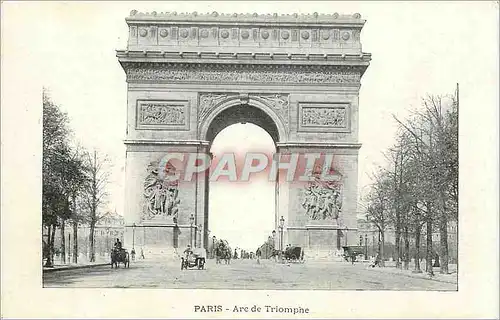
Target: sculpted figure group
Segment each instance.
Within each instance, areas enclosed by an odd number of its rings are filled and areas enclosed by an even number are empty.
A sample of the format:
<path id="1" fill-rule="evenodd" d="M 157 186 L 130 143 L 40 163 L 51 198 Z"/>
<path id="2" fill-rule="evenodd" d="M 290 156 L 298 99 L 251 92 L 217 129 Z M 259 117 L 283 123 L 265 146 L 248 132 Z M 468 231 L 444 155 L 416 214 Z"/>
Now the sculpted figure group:
<path id="1" fill-rule="evenodd" d="M 178 180 L 170 178 L 170 171 L 175 170 L 175 168 L 171 168 L 165 169 L 165 175 L 160 175 L 155 165 L 154 164 L 150 166 L 150 173 L 145 180 L 144 185 L 144 195 L 146 202 L 146 216 L 150 218 L 156 216 L 170 216 L 177 217 L 178 207 L 180 200 L 178 196 Z"/>
<path id="2" fill-rule="evenodd" d="M 305 210 L 307 215 L 313 220 L 337 219 L 338 218 L 342 208 L 342 199 L 339 185 L 335 184 L 330 184 L 315 182 L 306 187 L 305 192 L 305 197 L 302 205 Z"/>

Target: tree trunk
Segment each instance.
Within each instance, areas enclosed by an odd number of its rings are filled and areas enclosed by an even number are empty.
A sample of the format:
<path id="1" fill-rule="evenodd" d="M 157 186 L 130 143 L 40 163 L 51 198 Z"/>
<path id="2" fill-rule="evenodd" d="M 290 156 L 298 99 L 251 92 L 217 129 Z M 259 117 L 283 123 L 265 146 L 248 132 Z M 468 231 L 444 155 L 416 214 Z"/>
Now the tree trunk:
<path id="1" fill-rule="evenodd" d="M 448 262 L 449 258 L 448 249 L 448 244 L 447 221 L 445 212 L 442 212 L 440 218 L 440 273 L 443 274 L 447 274 L 449 273 Z"/>
<path id="2" fill-rule="evenodd" d="M 61 233 L 61 263 L 64 264 L 66 263 L 66 253 L 65 248 L 66 250 L 65 243 L 66 243 L 65 238 L 65 221 L 63 220 L 61 220 L 60 235 Z"/>
<path id="3" fill-rule="evenodd" d="M 95 262 L 95 249 L 94 236 L 95 224 L 96 224 L 93 220 L 90 225 L 89 240 L 90 245 L 89 256 L 89 261 L 91 262 Z"/>
<path id="4" fill-rule="evenodd" d="M 381 235 L 380 252 L 380 259 L 381 259 L 380 263 L 381 267 L 385 267 L 385 257 L 384 253 L 385 241 L 385 236 L 384 231 L 381 231 Z"/>
<path id="5" fill-rule="evenodd" d="M 48 266 L 53 267 L 54 261 L 55 250 L 54 246 L 55 240 L 54 242 L 56 230 L 56 226 L 54 223 L 51 227 L 51 232 L 49 235 L 49 257 L 48 262 L 50 259 L 50 264 L 46 266 Z"/>
<path id="6" fill-rule="evenodd" d="M 409 233 L 408 226 L 405 226 L 404 229 L 404 240 L 405 244 L 404 249 L 404 270 L 408 270 L 409 269 L 410 255 L 410 246 Z"/>
<path id="7" fill-rule="evenodd" d="M 432 264 L 433 255 L 432 232 L 432 219 L 428 218 L 426 222 L 426 272 L 431 273 L 433 269 Z"/>
<path id="8" fill-rule="evenodd" d="M 416 226 L 415 229 L 415 268 L 414 266 L 415 271 L 419 273 L 421 272 L 420 259 L 420 250 L 421 232 L 421 228 L 420 221 L 417 220 Z"/>
<path id="9" fill-rule="evenodd" d="M 48 252 L 47 257 L 46 264 L 45 262 L 45 267 L 53 267 L 53 253 L 54 251 L 52 247 L 52 243 L 51 239 L 52 239 L 53 228 L 50 224 L 48 227 L 47 247 Z"/>
<path id="10" fill-rule="evenodd" d="M 399 225 L 399 223 L 396 223 L 395 238 L 395 248 L 396 260 L 396 268 L 401 268 L 400 257 L 400 249 L 401 237 L 401 233 Z"/>
<path id="11" fill-rule="evenodd" d="M 74 221 L 73 224 L 73 261 L 75 264 L 78 263 L 78 222 Z"/>

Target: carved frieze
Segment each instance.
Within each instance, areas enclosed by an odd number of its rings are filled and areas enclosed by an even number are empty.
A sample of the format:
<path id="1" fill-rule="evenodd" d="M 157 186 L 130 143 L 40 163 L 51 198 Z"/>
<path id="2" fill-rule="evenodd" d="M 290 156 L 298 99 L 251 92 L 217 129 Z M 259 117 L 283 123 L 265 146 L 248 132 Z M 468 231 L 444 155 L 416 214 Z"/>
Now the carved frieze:
<path id="1" fill-rule="evenodd" d="M 142 220 L 164 219 L 170 216 L 177 219 L 180 204 L 179 191 L 179 181 L 176 175 L 176 168 L 169 163 L 160 168 L 158 160 L 154 162 L 151 162 L 147 169 L 147 175 L 144 181 L 144 198 Z"/>
<path id="2" fill-rule="evenodd" d="M 171 128 L 177 130 L 181 129 L 189 130 L 189 117 L 188 102 L 186 101 L 144 100 L 137 100 L 137 129 L 167 129 Z"/>
<path id="3" fill-rule="evenodd" d="M 350 109 L 348 104 L 334 103 L 299 103 L 299 131 L 313 131 L 336 132 L 348 132 L 350 129 L 350 114 L 349 116 Z"/>
<path id="4" fill-rule="evenodd" d="M 208 65 L 204 64 L 188 65 L 161 63 L 149 63 L 145 64 L 135 63 L 123 63 L 124 68 L 127 76 L 127 81 L 151 81 L 186 82 L 239 83 L 265 83 L 276 84 L 289 83 L 312 84 L 358 84 L 361 76 L 361 70 L 354 68 L 341 68 L 324 66 L 319 68 L 300 68 L 297 66 L 291 66 L 235 65 Z"/>

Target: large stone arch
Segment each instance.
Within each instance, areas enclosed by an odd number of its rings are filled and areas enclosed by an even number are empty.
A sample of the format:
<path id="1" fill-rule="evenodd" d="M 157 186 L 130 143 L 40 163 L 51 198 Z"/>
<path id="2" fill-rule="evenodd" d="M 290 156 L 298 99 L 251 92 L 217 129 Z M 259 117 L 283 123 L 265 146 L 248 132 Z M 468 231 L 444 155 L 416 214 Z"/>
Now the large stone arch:
<path id="1" fill-rule="evenodd" d="M 175 205 L 159 209 L 147 204 L 157 175 L 154 171 L 162 157 L 173 152 L 192 154 L 209 153 L 211 142 L 218 132 L 232 121 L 254 121 L 270 133 L 276 144 L 277 156 L 294 153 L 321 153 L 332 156 L 340 177 L 341 193 L 319 183 L 314 186 L 277 184 L 277 196 L 275 228 L 279 230 L 278 217 L 285 217 L 282 242 L 305 247 L 307 253 L 317 257 L 328 256 L 343 243 L 354 244 L 357 225 L 357 190 L 359 111 L 359 93 L 361 77 L 370 63 L 371 55 L 362 51 L 360 35 L 365 22 L 360 15 L 318 14 L 308 15 L 208 14 L 140 13 L 134 10 L 126 19 L 129 29 L 129 38 L 126 50 L 117 50 L 117 57 L 126 74 L 127 84 L 126 176 L 125 180 L 126 198 L 124 215 L 126 224 L 125 243 L 144 247 L 146 251 L 166 253 L 177 243 L 181 247 L 190 242 L 190 215 L 194 216 L 195 237 L 203 247 L 208 247 L 207 196 L 207 178 L 197 176 L 193 182 L 167 189 L 175 196 Z M 339 217 L 317 218 L 317 212 L 310 214 L 311 207 L 319 209 L 307 199 L 319 188 L 324 194 L 341 200 L 342 211 Z M 229 117 L 230 110 L 240 112 L 239 116 Z"/>

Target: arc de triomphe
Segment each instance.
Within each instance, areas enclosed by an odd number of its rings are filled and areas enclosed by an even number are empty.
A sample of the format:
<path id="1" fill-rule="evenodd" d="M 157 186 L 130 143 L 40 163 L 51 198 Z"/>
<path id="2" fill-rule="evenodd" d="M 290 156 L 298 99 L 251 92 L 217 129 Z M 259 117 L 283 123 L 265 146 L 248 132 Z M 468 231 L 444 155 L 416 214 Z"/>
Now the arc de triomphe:
<path id="1" fill-rule="evenodd" d="M 241 122 L 255 123 L 267 131 L 275 142 L 277 155 L 312 152 L 331 156 L 340 181 L 332 188 L 318 181 L 308 184 L 276 183 L 275 229 L 279 231 L 279 220 L 282 215 L 285 220 L 283 243 L 305 247 L 309 255 L 327 255 L 345 243 L 356 244 L 355 232 L 344 232 L 356 229 L 358 163 L 358 136 L 360 79 L 371 61 L 371 55 L 361 51 L 360 34 L 365 21 L 358 15 L 318 14 L 304 15 L 212 14 L 140 13 L 134 10 L 126 19 L 129 29 L 127 50 L 117 50 L 117 57 L 125 72 L 128 86 L 127 99 L 125 220 L 126 224 L 125 242 L 127 247 L 144 247 L 144 252 L 169 253 L 175 247 L 183 248 L 190 242 L 191 232 L 200 246 L 208 247 L 208 197 L 209 183 L 206 175 L 198 175 L 190 182 L 175 180 L 176 165 L 169 164 L 162 170 L 162 160 L 166 154 L 177 153 L 208 154 L 214 137 L 227 126 Z M 335 214 L 311 214 L 320 201 L 320 195 L 335 200 Z"/>

